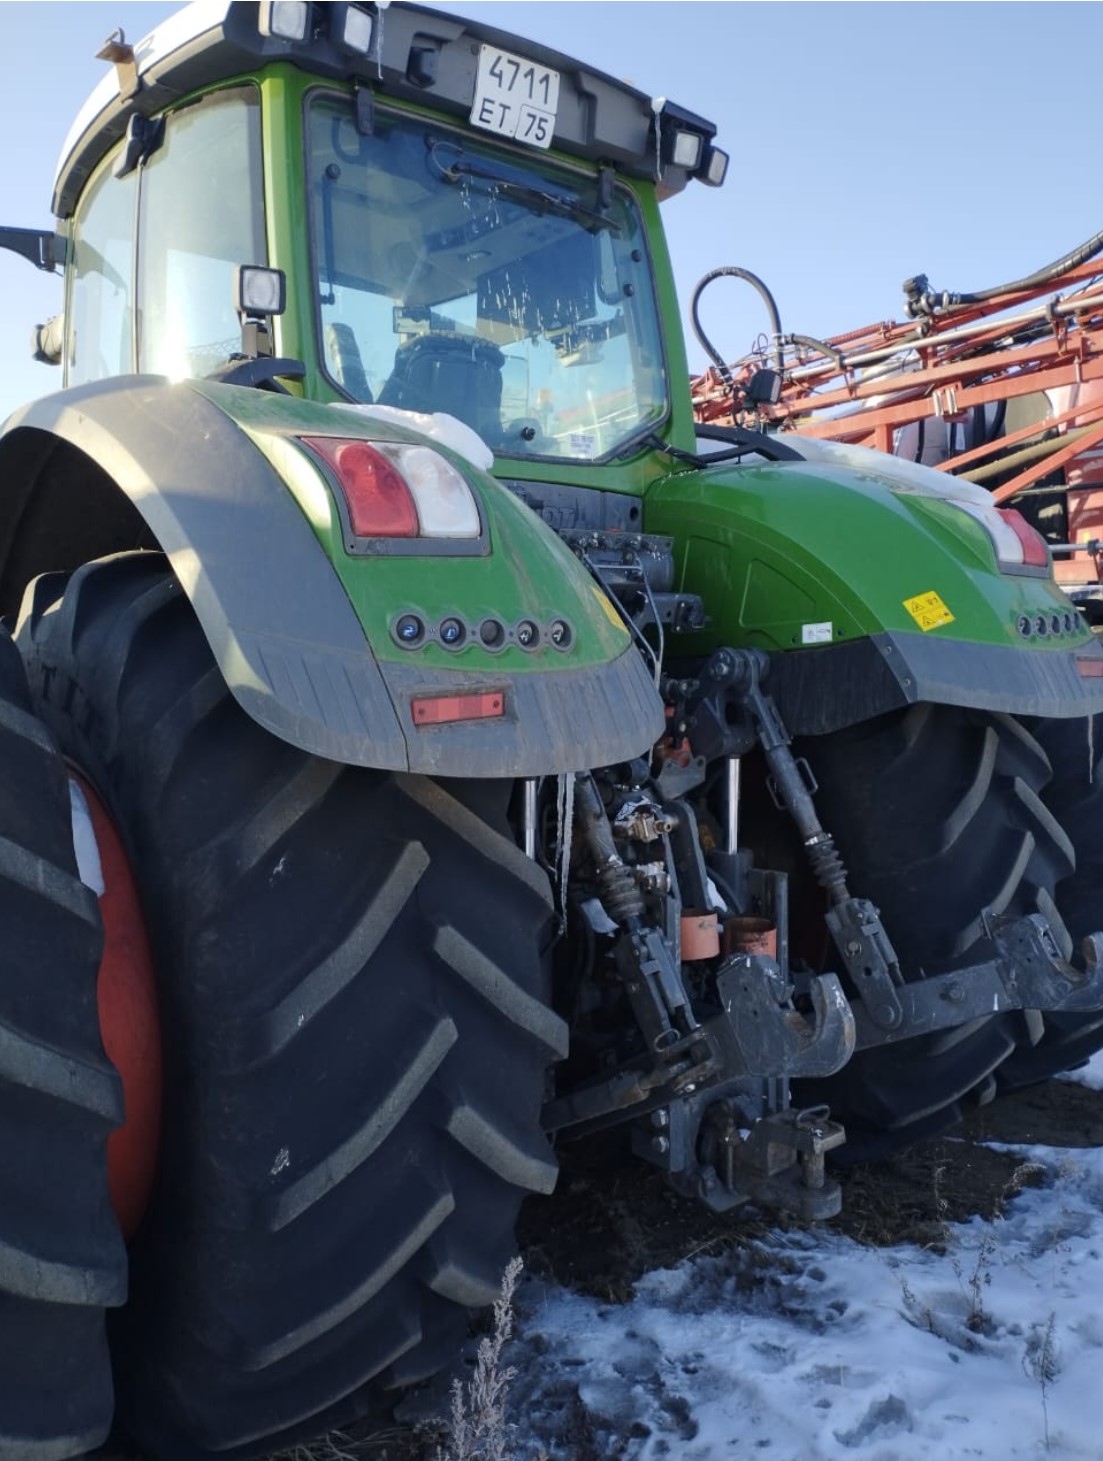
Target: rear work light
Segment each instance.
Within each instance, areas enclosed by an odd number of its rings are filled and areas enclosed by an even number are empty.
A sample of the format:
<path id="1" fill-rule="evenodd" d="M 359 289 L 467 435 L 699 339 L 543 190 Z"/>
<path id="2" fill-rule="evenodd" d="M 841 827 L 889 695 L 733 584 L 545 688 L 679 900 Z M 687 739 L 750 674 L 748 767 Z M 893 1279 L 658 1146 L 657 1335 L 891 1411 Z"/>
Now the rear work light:
<path id="1" fill-rule="evenodd" d="M 696 169 L 700 161 L 705 138 L 699 134 L 679 129 L 674 132 L 671 148 L 671 160 L 674 165 L 691 170 Z"/>
<path id="2" fill-rule="evenodd" d="M 717 187 L 722 186 L 725 180 L 729 164 L 729 156 L 719 148 L 709 147 L 706 151 L 704 164 L 700 174 L 701 179 L 710 186 Z"/>
<path id="3" fill-rule="evenodd" d="M 327 437 L 301 437 L 301 442 L 326 463 L 340 491 L 347 511 L 348 525 L 355 539 L 479 539 L 482 523 L 473 493 L 460 472 L 430 446 Z"/>
<path id="4" fill-rule="evenodd" d="M 308 32 L 310 5 L 303 0 L 263 0 L 259 8 L 258 27 L 260 35 L 289 40 L 303 40 Z"/>
<path id="5" fill-rule="evenodd" d="M 341 5 L 333 4 L 326 7 L 329 12 L 331 34 L 336 44 L 351 54 L 366 56 L 370 50 L 373 36 L 373 20 L 371 15 L 354 4 Z"/>

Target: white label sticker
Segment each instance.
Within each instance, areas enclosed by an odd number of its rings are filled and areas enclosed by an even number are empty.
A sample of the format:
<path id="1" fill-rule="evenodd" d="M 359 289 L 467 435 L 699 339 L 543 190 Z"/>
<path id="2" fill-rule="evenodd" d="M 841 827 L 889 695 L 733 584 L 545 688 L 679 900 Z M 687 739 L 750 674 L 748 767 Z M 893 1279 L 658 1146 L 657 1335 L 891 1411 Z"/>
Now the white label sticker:
<path id="1" fill-rule="evenodd" d="M 833 638 L 833 623 L 829 621 L 803 625 L 801 642 L 806 645 L 831 642 Z"/>
<path id="2" fill-rule="evenodd" d="M 552 143 L 560 84 L 559 72 L 493 46 L 482 45 L 480 49 L 474 99 L 469 118 L 473 125 L 539 148 L 547 149 Z"/>

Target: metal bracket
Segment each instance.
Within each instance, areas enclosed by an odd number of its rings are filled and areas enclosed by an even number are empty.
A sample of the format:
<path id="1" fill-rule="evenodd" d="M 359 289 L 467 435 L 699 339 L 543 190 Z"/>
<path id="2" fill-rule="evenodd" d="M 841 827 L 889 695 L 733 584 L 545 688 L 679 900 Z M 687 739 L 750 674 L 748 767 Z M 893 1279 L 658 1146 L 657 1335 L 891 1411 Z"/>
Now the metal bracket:
<path id="1" fill-rule="evenodd" d="M 1058 1012 L 1103 1010 L 1103 934 L 1092 934 L 1083 941 L 1084 971 L 1079 970 L 1063 959 L 1047 920 L 1040 914 L 989 920 L 987 930 L 996 948 L 993 959 L 903 986 L 896 991 L 902 1010 L 902 1024 L 890 1029 L 875 1019 L 862 1000 L 853 1001 L 859 1049 L 884 1045 L 900 1039 L 928 1033 L 1001 1012 L 1028 1009 Z"/>
<path id="2" fill-rule="evenodd" d="M 103 60 L 114 64 L 118 81 L 120 98 L 124 101 L 129 100 L 138 93 L 142 84 L 139 74 L 134 48 L 126 42 L 123 30 L 121 28 L 112 33 L 100 51 L 96 53 L 96 59 Z"/>
<path id="3" fill-rule="evenodd" d="M 3 226 L 0 230 L 0 247 L 15 252 L 44 272 L 54 273 L 64 262 L 66 240 L 61 236 L 51 232 Z"/>
<path id="4" fill-rule="evenodd" d="M 954 387 L 949 386 L 944 388 L 932 391 L 932 415 L 936 418 L 951 418 L 959 414 L 957 402 L 957 395 Z"/>
<path id="5" fill-rule="evenodd" d="M 845 1130 L 830 1118 L 826 1107 L 772 1111 L 749 1121 L 742 1109 L 747 1093 L 732 1092 L 731 1096 L 676 1103 L 671 1109 L 652 1112 L 648 1123 L 641 1122 L 633 1133 L 635 1153 L 666 1170 L 675 1189 L 695 1198 L 715 1212 L 725 1212 L 750 1201 L 765 1207 L 790 1211 L 806 1222 L 835 1216 L 843 1205 L 840 1185 L 825 1173 L 825 1154 L 845 1141 Z"/>
<path id="6" fill-rule="evenodd" d="M 363 86 L 357 86 L 354 95 L 354 113 L 357 132 L 360 136 L 369 137 L 374 134 L 374 96 L 370 88 Z"/>
<path id="7" fill-rule="evenodd" d="M 851 897 L 827 911 L 824 917 L 835 944 L 843 957 L 847 972 L 869 1018 L 881 1028 L 894 1030 L 906 1024 L 901 995 L 903 985 L 896 962 L 896 955 L 881 922 L 879 912 L 869 900 Z"/>
<path id="8" fill-rule="evenodd" d="M 112 175 L 119 179 L 126 177 L 163 145 L 165 133 L 165 118 L 150 119 L 136 112 L 129 117 L 124 142 L 114 162 Z"/>
<path id="9" fill-rule="evenodd" d="M 683 765 L 673 758 L 665 760 L 655 781 L 661 797 L 665 801 L 683 797 L 704 783 L 706 779 L 708 763 L 703 756 L 693 756 Z"/>
<path id="10" fill-rule="evenodd" d="M 792 990 L 774 960 L 758 955 L 739 955 L 727 961 L 716 978 L 724 1012 L 680 1037 L 663 1013 L 662 978 L 652 969 L 647 990 L 638 975 L 628 994 L 657 1064 L 646 1070 L 636 1062 L 604 1080 L 562 1095 L 546 1104 L 541 1120 L 548 1131 L 595 1129 L 622 1118 L 633 1107 L 669 1103 L 672 1110 L 716 1099 L 717 1093 L 732 1084 L 791 1077 L 819 1077 L 833 1074 L 848 1061 L 856 1046 L 856 1023 L 851 1007 L 834 973 L 812 978 L 809 991 L 811 1014 L 803 1014 L 792 1005 Z"/>
<path id="11" fill-rule="evenodd" d="M 720 1067 L 725 1077 L 744 1076 L 824 1077 L 834 1073 L 844 1066 L 855 1049 L 857 1036 L 855 1019 L 837 976 L 829 973 L 813 978 L 810 986 L 811 1016 L 805 1016 L 792 1006 L 791 991 L 774 960 L 760 955 L 738 955 L 727 963 L 716 977 L 725 1015 L 707 1022 L 704 1029 L 715 1041 L 721 1053 Z"/>
<path id="12" fill-rule="evenodd" d="M 825 1175 L 825 1153 L 846 1141 L 842 1125 L 829 1119 L 827 1107 L 816 1107 L 805 1111 L 790 1109 L 768 1115 L 756 1123 L 734 1153 L 735 1183 L 759 1204 L 791 1210 L 804 1221 L 813 1221 L 836 1215 L 842 1208 L 842 1193 L 839 1184 Z"/>

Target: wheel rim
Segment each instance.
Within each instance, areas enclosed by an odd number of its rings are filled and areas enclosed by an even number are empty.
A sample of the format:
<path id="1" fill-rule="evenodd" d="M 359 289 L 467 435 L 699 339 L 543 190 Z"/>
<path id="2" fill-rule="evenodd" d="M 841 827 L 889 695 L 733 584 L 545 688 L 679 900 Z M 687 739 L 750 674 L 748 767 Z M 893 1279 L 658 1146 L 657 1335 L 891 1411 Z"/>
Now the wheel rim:
<path id="1" fill-rule="evenodd" d="M 107 1147 L 109 1187 L 112 1205 L 124 1235 L 129 1241 L 138 1227 L 147 1205 L 155 1173 L 160 1135 L 162 1087 L 162 1049 L 152 955 L 137 889 L 127 853 L 102 800 L 85 777 L 70 767 L 69 780 L 78 788 L 89 817 L 99 863 L 97 891 L 104 930 L 104 949 L 97 980 L 97 1002 L 104 1050 L 122 1077 L 126 1122 L 110 1134 Z M 74 806 L 74 821 L 79 817 L 78 804 Z"/>

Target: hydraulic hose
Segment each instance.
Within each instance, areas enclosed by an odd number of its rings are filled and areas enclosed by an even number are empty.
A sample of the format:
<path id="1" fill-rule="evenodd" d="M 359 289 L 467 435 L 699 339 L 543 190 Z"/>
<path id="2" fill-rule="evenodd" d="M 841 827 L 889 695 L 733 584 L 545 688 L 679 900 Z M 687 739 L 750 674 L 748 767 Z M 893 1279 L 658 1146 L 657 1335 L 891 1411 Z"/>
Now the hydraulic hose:
<path id="1" fill-rule="evenodd" d="M 697 284 L 691 299 L 691 316 L 693 329 L 697 339 L 719 371 L 725 384 L 734 397 L 734 383 L 727 364 L 713 345 L 701 325 L 699 314 L 699 300 L 705 288 L 717 278 L 728 276 L 741 279 L 753 286 L 763 299 L 770 317 L 774 343 L 775 366 L 780 376 L 783 371 L 784 360 L 780 317 L 776 302 L 767 285 L 756 275 L 750 271 L 737 266 L 722 266 L 707 273 Z"/>
<path id="2" fill-rule="evenodd" d="M 912 317 L 932 313 L 935 309 L 982 303 L 1000 294 L 1032 289 L 1045 284 L 1070 269 L 1093 258 L 1103 250 L 1103 229 L 1066 255 L 1021 279 L 969 293 L 930 292 L 927 276 L 918 275 L 903 282 L 907 312 Z"/>

